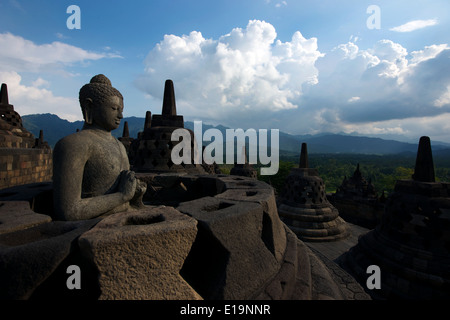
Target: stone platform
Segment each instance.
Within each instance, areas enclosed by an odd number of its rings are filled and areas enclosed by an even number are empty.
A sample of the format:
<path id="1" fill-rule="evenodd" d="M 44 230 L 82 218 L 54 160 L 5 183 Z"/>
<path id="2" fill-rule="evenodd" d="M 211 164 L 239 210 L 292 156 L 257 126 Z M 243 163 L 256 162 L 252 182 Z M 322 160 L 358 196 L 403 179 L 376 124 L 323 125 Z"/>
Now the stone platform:
<path id="1" fill-rule="evenodd" d="M 349 235 L 347 238 L 332 242 L 305 242 L 305 243 L 316 257 L 320 259 L 328 269 L 334 280 L 338 285 L 345 296 L 345 299 L 350 300 L 371 300 L 370 295 L 370 291 L 366 292 L 362 286 L 363 284 L 358 284 L 353 277 L 338 264 L 342 256 L 346 254 L 350 249 L 358 243 L 358 239 L 371 230 L 347 222 Z"/>
<path id="2" fill-rule="evenodd" d="M 53 220 L 51 212 L 44 213 L 45 206 L 40 206 L 40 214 L 28 209 L 24 204 L 37 204 L 49 198 L 50 184 L 28 186 L 12 190 L 2 190 L 0 197 L 0 224 L 5 232 L 0 235 L 0 299 L 80 299 L 131 300 L 140 299 L 163 300 L 275 300 L 368 299 L 362 288 L 333 262 L 322 258 L 303 242 L 279 219 L 273 188 L 265 183 L 250 178 L 224 175 L 148 174 L 147 181 L 157 182 L 159 188 L 155 199 L 169 201 L 172 206 L 147 203 L 145 209 L 119 213 L 97 219 L 67 222 Z M 81 290 L 69 290 L 66 285 L 69 276 L 66 271 L 69 265 L 79 265 L 82 271 Z M 164 187 L 181 190 L 185 196 L 182 201 L 161 197 Z M 12 208 L 18 212 L 15 219 L 10 219 Z M 8 226 L 13 220 L 15 225 Z"/>
<path id="3" fill-rule="evenodd" d="M 358 243 L 359 237 L 365 234 L 370 231 L 370 230 L 360 226 L 353 224 L 347 222 L 349 234 L 347 238 L 343 239 L 333 242 L 306 242 L 307 246 L 311 248 L 314 252 L 318 252 L 325 257 L 331 261 L 335 261 L 343 254 Z"/>

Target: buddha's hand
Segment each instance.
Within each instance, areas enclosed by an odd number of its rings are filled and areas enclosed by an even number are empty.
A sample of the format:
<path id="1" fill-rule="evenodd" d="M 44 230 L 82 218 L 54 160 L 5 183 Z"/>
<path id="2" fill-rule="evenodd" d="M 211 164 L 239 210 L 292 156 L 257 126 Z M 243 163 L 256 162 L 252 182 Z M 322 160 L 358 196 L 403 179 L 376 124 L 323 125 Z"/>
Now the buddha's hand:
<path id="1" fill-rule="evenodd" d="M 134 197 L 130 200 L 130 204 L 131 206 L 139 209 L 144 207 L 143 201 L 143 197 L 147 189 L 147 183 L 144 182 L 139 179 L 136 179 L 136 191 Z"/>
<path id="2" fill-rule="evenodd" d="M 133 171 L 125 170 L 120 173 L 119 186 L 119 192 L 123 194 L 122 195 L 124 202 L 131 200 L 135 194 L 136 190 L 137 180 L 135 177 L 135 172 Z"/>
<path id="3" fill-rule="evenodd" d="M 136 178 L 137 184 L 136 183 L 136 188 L 135 197 L 138 196 L 142 197 L 145 193 L 147 189 L 147 183 L 141 180 Z"/>

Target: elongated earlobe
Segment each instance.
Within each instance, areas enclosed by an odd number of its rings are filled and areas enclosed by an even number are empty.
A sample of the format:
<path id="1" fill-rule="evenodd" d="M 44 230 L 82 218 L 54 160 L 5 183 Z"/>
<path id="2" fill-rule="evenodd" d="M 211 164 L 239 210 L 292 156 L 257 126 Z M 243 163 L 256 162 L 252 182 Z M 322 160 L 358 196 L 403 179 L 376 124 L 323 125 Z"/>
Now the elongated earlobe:
<path id="1" fill-rule="evenodd" d="M 83 111 L 83 115 L 85 122 L 85 124 L 92 124 L 93 120 L 92 113 L 93 115 L 93 103 L 92 99 L 88 98 L 87 98 L 84 105 Z"/>

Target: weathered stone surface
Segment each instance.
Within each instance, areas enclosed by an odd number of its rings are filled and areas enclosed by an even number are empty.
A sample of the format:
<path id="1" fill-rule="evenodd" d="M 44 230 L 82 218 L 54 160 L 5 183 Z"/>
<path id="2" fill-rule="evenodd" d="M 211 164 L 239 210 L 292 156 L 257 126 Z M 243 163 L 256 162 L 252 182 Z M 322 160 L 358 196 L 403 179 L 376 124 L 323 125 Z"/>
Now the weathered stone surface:
<path id="1" fill-rule="evenodd" d="M 79 241 L 72 241 L 70 251 L 46 251 L 47 259 L 52 261 L 50 270 L 38 269 L 44 274 L 39 281 L 32 281 L 27 292 L 27 298 L 42 299 L 61 296 L 68 298 L 76 297 L 64 287 L 67 276 L 65 269 L 70 263 L 82 266 L 83 289 L 79 298 L 90 299 L 312 299 L 343 299 L 335 285 L 341 286 L 332 273 L 315 260 L 314 255 L 278 217 L 272 188 L 266 184 L 246 177 L 216 176 L 210 175 L 164 174 L 151 176 L 152 183 L 157 181 L 162 189 L 183 183 L 195 199 L 179 204 L 184 214 L 171 207 L 153 206 L 138 211 L 117 213 L 105 218 L 89 231 L 82 232 Z M 54 227 L 52 232 L 30 233 L 26 236 L 13 236 L 5 239 L 2 245 L 15 245 L 32 242 L 34 238 L 47 237 L 49 241 L 63 231 Z M 22 198 L 33 198 L 45 188 L 38 186 L 27 190 L 37 190 Z M 57 222 L 56 226 L 69 226 L 76 222 Z M 357 299 L 356 295 L 347 294 L 345 298 Z M 9 260 L 12 250 L 5 255 Z M 21 198 L 17 193 L 11 197 Z M 17 279 L 25 276 L 17 274 Z"/>
<path id="2" fill-rule="evenodd" d="M 34 183 L 11 187 L 0 191 L 0 201 L 11 202 L 28 202 L 30 207 L 33 212 L 47 215 L 53 218 L 53 187 L 52 182 L 44 182 L 42 183 Z"/>
<path id="3" fill-rule="evenodd" d="M 265 300 L 269 299 L 276 300 L 370 300 L 370 296 L 364 292 L 364 289 L 347 273 L 336 264 L 319 253 L 309 248 L 286 226 L 287 238 L 287 243 L 286 252 L 282 264 L 278 273 L 265 287 L 263 291 L 256 296 L 256 300 Z"/>
<path id="4" fill-rule="evenodd" d="M 0 201 L 0 234 L 8 233 L 29 228 L 43 223 L 51 222 L 51 217 L 47 215 L 39 214 L 32 211 L 30 207 L 30 203 L 25 201 Z"/>
<path id="5" fill-rule="evenodd" d="M 95 264 L 99 273 L 99 285 L 101 292 L 100 299 L 123 299 L 127 300 L 144 299 L 201 299 L 200 295 L 192 289 L 180 275 L 180 271 L 195 239 L 197 232 L 196 221 L 170 207 L 147 207 L 143 210 L 119 213 L 106 218 L 94 228 L 80 237 L 79 244 L 83 254 Z"/>
<path id="6" fill-rule="evenodd" d="M 87 220 L 89 221 L 71 222 L 53 222 L 41 224 L 27 229 L 0 235 L 0 299 L 28 299 L 33 292 L 48 278 L 49 278 L 62 261 L 70 255 L 74 241 L 79 235 L 86 231 L 98 222 L 97 220 Z"/>
<path id="7" fill-rule="evenodd" d="M 263 226 L 266 233 L 264 236 L 267 245 L 274 254 L 277 261 L 281 261 L 285 251 L 286 245 L 286 234 L 285 227 L 279 218 L 273 189 L 269 188 L 259 189 L 253 188 L 251 189 L 229 189 L 224 192 L 217 195 L 216 198 L 220 199 L 237 201 L 254 202 L 259 204 L 262 206 L 264 214 L 263 219 Z"/>
<path id="8" fill-rule="evenodd" d="M 242 176 L 234 176 L 231 175 L 227 176 L 221 176 L 218 183 L 222 184 L 221 188 L 223 191 L 231 189 L 249 189 L 250 193 L 254 189 L 273 189 L 272 187 L 265 183 L 261 181 Z"/>
<path id="9" fill-rule="evenodd" d="M 297 244 L 298 240 L 294 233 L 284 226 L 286 233 L 286 248 L 282 259 L 280 268 L 278 272 L 261 291 L 256 294 L 254 298 L 257 300 L 267 299 L 278 300 L 286 300 L 293 299 L 293 295 L 296 290 L 300 290 L 303 294 L 305 288 L 296 286 L 298 285 L 296 279 L 300 274 L 304 274 L 303 265 L 300 267 L 298 259 L 298 255 L 301 255 L 298 249 Z M 297 295 L 294 299 L 298 299 Z"/>
<path id="10" fill-rule="evenodd" d="M 371 300 L 370 295 L 366 293 L 363 287 L 348 273 L 343 269 L 335 262 L 331 260 L 319 251 L 317 250 L 308 243 L 311 253 L 322 261 L 332 279 L 329 285 L 333 286 L 337 285 L 338 290 L 334 289 L 336 293 L 337 291 L 340 299 L 351 300 Z"/>
<path id="11" fill-rule="evenodd" d="M 263 229 L 264 212 L 262 206 L 256 203 L 246 202 L 240 202 L 207 197 L 193 201 L 183 203 L 176 209 L 187 214 L 198 220 L 199 235 L 204 238 L 198 240 L 214 242 L 222 254 L 213 260 L 206 257 L 194 246 L 189 266 L 185 270 L 185 277 L 202 296 L 209 299 L 247 299 L 257 290 L 261 288 L 267 280 L 274 276 L 278 270 L 279 264 L 263 239 L 265 233 Z M 210 277 L 211 281 L 207 283 L 202 283 L 203 276 Z"/>
<path id="12" fill-rule="evenodd" d="M 336 283 L 332 277 L 328 270 L 320 259 L 315 255 L 310 252 L 309 256 L 311 264 L 312 290 L 312 300 L 344 300 L 345 296 L 340 287 Z"/>

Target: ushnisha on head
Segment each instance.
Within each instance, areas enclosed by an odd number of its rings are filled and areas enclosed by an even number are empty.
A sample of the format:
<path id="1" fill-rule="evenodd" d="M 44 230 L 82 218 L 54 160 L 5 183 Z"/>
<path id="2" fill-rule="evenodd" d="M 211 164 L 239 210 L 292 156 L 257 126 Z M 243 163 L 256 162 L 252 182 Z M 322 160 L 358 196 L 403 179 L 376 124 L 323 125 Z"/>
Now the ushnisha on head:
<path id="1" fill-rule="evenodd" d="M 104 74 L 100 74 L 95 76 L 91 79 L 89 84 L 84 85 L 80 90 L 79 95 L 80 104 L 85 122 L 85 125 L 93 125 L 109 131 L 116 129 L 119 125 L 122 118 L 123 106 L 123 96 L 118 90 L 113 87 L 110 80 Z"/>

